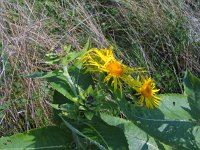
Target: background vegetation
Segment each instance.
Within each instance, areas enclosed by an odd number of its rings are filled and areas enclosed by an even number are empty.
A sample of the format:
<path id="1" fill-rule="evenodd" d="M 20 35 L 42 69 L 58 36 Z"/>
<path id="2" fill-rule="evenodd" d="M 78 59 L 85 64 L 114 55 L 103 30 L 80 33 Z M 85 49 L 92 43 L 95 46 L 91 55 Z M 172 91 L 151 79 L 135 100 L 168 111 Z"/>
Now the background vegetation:
<path id="1" fill-rule="evenodd" d="M 38 71 L 47 71 L 53 69 L 43 63 L 44 55 L 50 51 L 67 44 L 71 44 L 74 50 L 80 50 L 86 41 L 90 36 L 94 47 L 105 47 L 111 44 L 115 47 L 115 51 L 118 57 L 122 59 L 127 65 L 136 66 L 143 66 L 155 80 L 162 93 L 182 92 L 182 82 L 183 73 L 186 69 L 189 70 L 199 77 L 200 75 L 200 13 L 200 2 L 193 0 L 178 1 L 174 0 L 73 0 L 40 0 L 34 1 L 16 0 L 0 1 L 0 55 L 1 55 L 0 68 L 0 136 L 10 135 L 16 133 L 26 131 L 30 129 L 53 124 L 52 111 L 45 101 L 52 101 L 52 93 L 45 81 L 28 79 L 25 75 Z"/>

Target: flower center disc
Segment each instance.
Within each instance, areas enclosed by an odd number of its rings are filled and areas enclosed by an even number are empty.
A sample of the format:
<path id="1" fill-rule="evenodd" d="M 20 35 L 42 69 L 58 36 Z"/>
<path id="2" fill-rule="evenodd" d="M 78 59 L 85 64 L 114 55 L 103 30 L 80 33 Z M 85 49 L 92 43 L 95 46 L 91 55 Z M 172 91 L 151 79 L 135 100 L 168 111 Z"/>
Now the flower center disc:
<path id="1" fill-rule="evenodd" d="M 117 62 L 109 62 L 106 68 L 108 69 L 109 73 L 113 74 L 111 75 L 121 76 L 123 72 L 123 68 L 121 64 Z"/>
<path id="2" fill-rule="evenodd" d="M 144 83 L 144 84 L 141 88 L 141 94 L 148 98 L 149 98 L 153 95 L 152 94 L 151 82 L 147 82 L 149 83 Z"/>

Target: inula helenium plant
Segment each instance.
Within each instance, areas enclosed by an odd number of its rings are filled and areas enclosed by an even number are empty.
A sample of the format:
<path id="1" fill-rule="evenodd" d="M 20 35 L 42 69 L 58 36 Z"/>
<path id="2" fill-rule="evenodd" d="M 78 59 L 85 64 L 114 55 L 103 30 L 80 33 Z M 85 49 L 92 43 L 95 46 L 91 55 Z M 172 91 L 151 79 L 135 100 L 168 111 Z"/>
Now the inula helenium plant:
<path id="1" fill-rule="evenodd" d="M 107 82 L 111 81 L 111 85 L 114 86 L 114 93 L 118 87 L 119 88 L 121 93 L 122 93 L 122 82 L 126 83 L 128 85 L 138 92 L 135 94 L 140 96 L 139 104 L 140 102 L 141 106 L 144 102 L 147 108 L 151 108 L 158 107 L 159 105 L 159 97 L 158 97 L 154 94 L 160 90 L 155 89 L 155 82 L 150 78 L 146 79 L 142 76 L 141 76 L 142 80 L 142 81 L 137 80 L 132 77 L 131 75 L 133 72 L 138 74 L 142 72 L 145 72 L 140 68 L 132 68 L 127 66 L 120 61 L 115 58 L 113 52 L 113 48 L 112 46 L 108 49 L 101 49 L 93 48 L 89 50 L 83 58 L 83 63 L 84 69 L 85 67 L 88 72 L 97 72 L 106 73 L 106 77 L 104 78 L 104 82 L 109 83 Z"/>
<path id="2" fill-rule="evenodd" d="M 116 57 L 112 46 L 108 48 L 92 48 L 89 39 L 81 51 L 72 50 L 70 45 L 61 47 L 62 51 L 57 52 L 52 50 L 50 54 L 46 54 L 46 63 L 58 68 L 49 72 L 40 72 L 27 76 L 31 78 L 45 79 L 54 91 L 53 102 L 48 102 L 49 105 L 55 109 L 54 113 L 55 125 L 33 130 L 27 133 L 14 135 L 9 137 L 4 137 L 0 139 L 0 149 L 44 149 L 72 149 L 94 150 L 98 149 L 103 150 L 143 150 L 141 149 L 154 150 L 190 149 L 195 150 L 200 149 L 200 80 L 189 72 L 186 71 L 183 83 L 185 89 L 184 94 L 172 93 L 174 94 L 158 94 L 159 90 L 156 88 L 156 84 L 152 77 L 148 76 L 148 72 L 144 68 L 128 66 Z"/>

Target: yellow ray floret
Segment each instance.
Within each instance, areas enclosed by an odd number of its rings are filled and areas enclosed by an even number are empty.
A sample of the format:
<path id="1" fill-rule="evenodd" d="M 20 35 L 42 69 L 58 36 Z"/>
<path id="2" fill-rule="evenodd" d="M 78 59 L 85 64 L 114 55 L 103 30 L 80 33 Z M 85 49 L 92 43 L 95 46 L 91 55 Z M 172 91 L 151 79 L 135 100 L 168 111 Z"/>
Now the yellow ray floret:
<path id="1" fill-rule="evenodd" d="M 155 82 L 150 78 L 148 78 L 142 77 L 142 81 L 138 87 L 134 89 L 138 92 L 137 93 L 136 95 L 139 95 L 140 101 L 139 99 L 139 104 L 143 105 L 144 102 L 146 106 L 149 109 L 153 109 L 154 107 L 158 107 L 160 103 L 160 98 L 156 96 L 156 94 L 159 90 L 160 89 L 155 89 Z"/>
<path id="2" fill-rule="evenodd" d="M 104 79 L 104 82 L 109 83 L 107 82 L 111 81 L 111 85 L 114 86 L 114 92 L 119 87 L 122 94 L 122 81 L 128 84 L 129 85 L 134 85 L 139 81 L 134 80 L 131 75 L 132 72 L 137 71 L 143 71 L 139 68 L 131 68 L 129 67 L 117 60 L 115 58 L 112 51 L 112 47 L 108 48 L 110 49 L 100 49 L 94 48 L 89 50 L 88 52 L 89 53 L 85 55 L 83 59 L 83 64 L 87 71 L 92 72 L 102 72 L 107 73 L 107 75 Z"/>

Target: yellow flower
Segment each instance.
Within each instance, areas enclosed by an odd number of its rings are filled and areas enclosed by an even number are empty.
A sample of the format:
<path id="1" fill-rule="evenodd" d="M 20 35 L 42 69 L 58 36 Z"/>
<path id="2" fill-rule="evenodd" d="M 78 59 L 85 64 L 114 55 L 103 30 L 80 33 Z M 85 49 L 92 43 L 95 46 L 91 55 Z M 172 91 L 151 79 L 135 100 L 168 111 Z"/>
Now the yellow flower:
<path id="1" fill-rule="evenodd" d="M 139 103 L 139 104 L 143 105 L 143 103 L 145 103 L 147 108 L 149 109 L 153 109 L 154 107 L 158 107 L 160 103 L 160 98 L 156 96 L 156 94 L 159 90 L 160 89 L 155 89 L 155 82 L 150 78 L 148 78 L 142 77 L 142 83 L 141 81 L 140 86 L 135 88 L 135 89 L 137 92 L 136 96 L 137 95 L 139 95 L 140 98 Z"/>
<path id="2" fill-rule="evenodd" d="M 108 83 L 111 79 L 112 80 L 111 85 L 114 86 L 114 92 L 119 86 L 121 94 L 122 92 L 122 81 L 128 84 L 129 85 L 133 85 L 138 83 L 139 82 L 132 78 L 131 73 L 135 71 L 143 71 L 139 68 L 131 68 L 125 65 L 119 61 L 115 59 L 115 58 L 112 51 L 113 48 L 111 47 L 108 49 L 101 49 L 93 48 L 88 51 L 88 54 L 85 55 L 83 59 L 83 64 L 86 69 L 86 71 L 93 72 L 102 72 L 107 73 L 107 75 L 104 79 L 104 82 Z"/>

